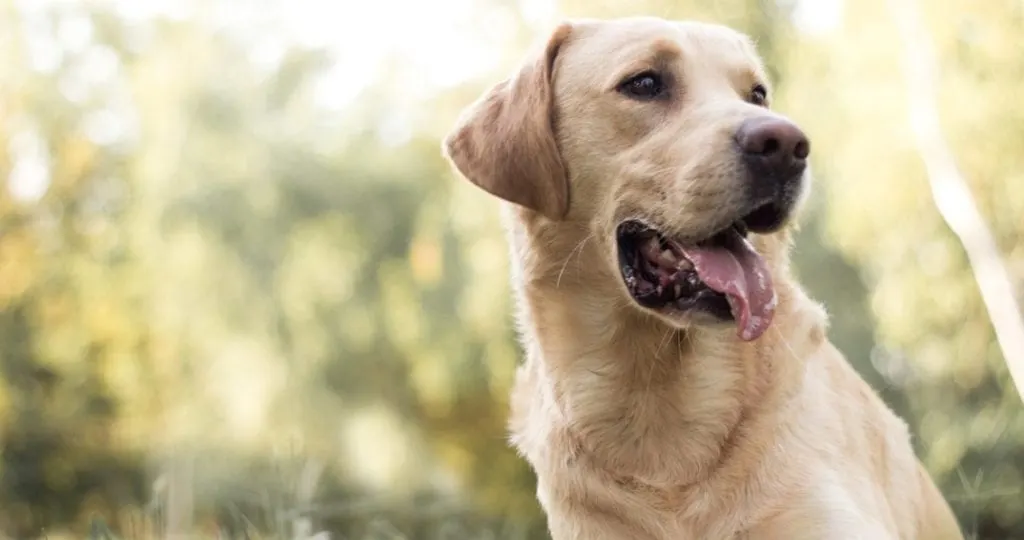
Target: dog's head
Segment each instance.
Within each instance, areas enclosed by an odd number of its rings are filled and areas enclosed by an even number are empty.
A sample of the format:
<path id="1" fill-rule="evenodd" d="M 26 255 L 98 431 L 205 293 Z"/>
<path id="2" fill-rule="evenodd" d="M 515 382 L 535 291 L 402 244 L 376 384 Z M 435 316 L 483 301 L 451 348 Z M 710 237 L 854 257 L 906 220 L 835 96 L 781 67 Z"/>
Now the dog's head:
<path id="1" fill-rule="evenodd" d="M 741 339 L 751 340 L 761 335 L 771 322 L 777 299 L 772 277 L 784 257 L 787 242 L 781 237 L 804 194 L 809 141 L 793 122 L 769 110 L 771 91 L 759 58 L 749 37 L 721 26 L 643 18 L 608 21 L 579 21 L 560 25 L 546 43 L 514 76 L 494 87 L 466 111 L 444 143 L 445 153 L 463 176 L 490 193 L 518 206 L 520 215 L 547 246 L 563 250 L 563 260 L 585 237 L 597 263 L 584 269 L 591 281 L 614 282 L 614 289 L 631 299 L 629 308 L 645 310 L 678 327 L 736 321 Z"/>

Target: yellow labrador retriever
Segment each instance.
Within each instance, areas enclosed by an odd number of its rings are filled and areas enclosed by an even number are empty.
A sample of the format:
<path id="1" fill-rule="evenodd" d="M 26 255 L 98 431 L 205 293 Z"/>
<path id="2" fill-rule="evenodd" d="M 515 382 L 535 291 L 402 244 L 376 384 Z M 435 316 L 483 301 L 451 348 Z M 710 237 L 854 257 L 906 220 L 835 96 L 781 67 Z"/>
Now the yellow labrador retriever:
<path id="1" fill-rule="evenodd" d="M 445 153 L 463 177 L 506 202 L 520 334 L 528 356 L 519 371 L 512 399 L 511 440 L 538 473 L 538 493 L 554 540 L 942 540 L 963 538 L 949 507 L 913 453 L 906 425 L 886 407 L 826 338 L 826 316 L 792 278 L 788 256 L 792 219 L 806 192 L 809 140 L 793 122 L 769 109 L 771 90 L 751 39 L 721 26 L 646 18 L 605 21 L 584 20 L 561 24 L 534 58 L 466 110 L 444 144 Z"/>

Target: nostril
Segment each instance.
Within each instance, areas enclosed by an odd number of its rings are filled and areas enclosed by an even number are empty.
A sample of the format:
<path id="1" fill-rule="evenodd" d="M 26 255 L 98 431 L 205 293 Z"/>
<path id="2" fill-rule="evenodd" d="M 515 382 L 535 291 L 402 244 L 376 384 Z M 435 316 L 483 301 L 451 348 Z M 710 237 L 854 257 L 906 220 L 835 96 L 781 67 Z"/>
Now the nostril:
<path id="1" fill-rule="evenodd" d="M 761 154 L 766 156 L 770 156 L 774 154 L 779 151 L 780 145 L 779 141 L 776 138 L 770 137 L 764 141 L 762 148 Z"/>
<path id="2" fill-rule="evenodd" d="M 794 149 L 793 154 L 796 159 L 803 160 L 807 158 L 809 154 L 810 150 L 809 142 L 805 139 L 801 139 L 797 144 Z"/>

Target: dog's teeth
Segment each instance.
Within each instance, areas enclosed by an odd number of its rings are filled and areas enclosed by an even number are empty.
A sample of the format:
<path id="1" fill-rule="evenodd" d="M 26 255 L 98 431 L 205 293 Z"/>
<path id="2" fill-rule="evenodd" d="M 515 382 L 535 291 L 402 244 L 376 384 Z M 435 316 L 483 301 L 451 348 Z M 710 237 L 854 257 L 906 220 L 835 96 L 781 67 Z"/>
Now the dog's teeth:
<path id="1" fill-rule="evenodd" d="M 662 251 L 661 256 L 666 260 L 672 263 L 676 263 L 676 256 L 671 250 L 667 249 Z"/>
<path id="2" fill-rule="evenodd" d="M 682 288 L 680 284 L 676 283 L 674 286 L 674 296 L 677 298 L 681 296 Z"/>

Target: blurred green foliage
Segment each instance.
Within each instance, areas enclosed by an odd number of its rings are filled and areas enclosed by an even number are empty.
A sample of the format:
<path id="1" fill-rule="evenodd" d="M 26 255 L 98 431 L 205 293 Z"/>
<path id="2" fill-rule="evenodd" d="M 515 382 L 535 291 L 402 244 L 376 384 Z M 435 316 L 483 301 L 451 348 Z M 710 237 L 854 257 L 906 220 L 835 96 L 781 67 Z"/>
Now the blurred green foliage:
<path id="1" fill-rule="evenodd" d="M 195 536 L 307 538 L 322 530 L 341 538 L 546 538 L 530 471 L 505 440 L 507 392 L 519 354 L 512 334 L 506 251 L 493 200 L 455 180 L 439 156 L 439 140 L 461 108 L 514 65 L 525 44 L 546 27 L 525 6 L 497 0 L 472 5 L 474 16 L 503 27 L 498 60 L 463 83 L 435 88 L 417 102 L 405 58 L 389 56 L 375 73 L 337 73 L 337 51 L 313 46 L 239 2 L 224 0 L 188 12 L 141 15 L 115 3 L 0 2 L 0 239 L 0 530 L 12 537 L 152 537 L 183 531 Z M 840 25 L 825 34 L 800 30 L 802 3 L 761 0 L 564 1 L 557 7 L 571 17 L 643 14 L 722 21 L 754 35 L 779 87 L 775 106 L 800 121 L 815 142 L 816 185 L 795 254 L 799 275 L 832 315 L 832 339 L 912 427 L 923 458 L 974 538 L 1024 538 L 1024 418 L 961 248 L 932 206 L 924 172 L 909 136 L 895 30 L 881 0 L 847 1 Z M 1014 92 L 1024 80 L 1024 3 L 1008 0 L 944 0 L 923 5 L 942 60 L 942 124 L 1018 285 L 1024 290 L 1023 191 L 1024 106 Z M 319 99 L 352 85 L 358 94 L 341 107 Z"/>

